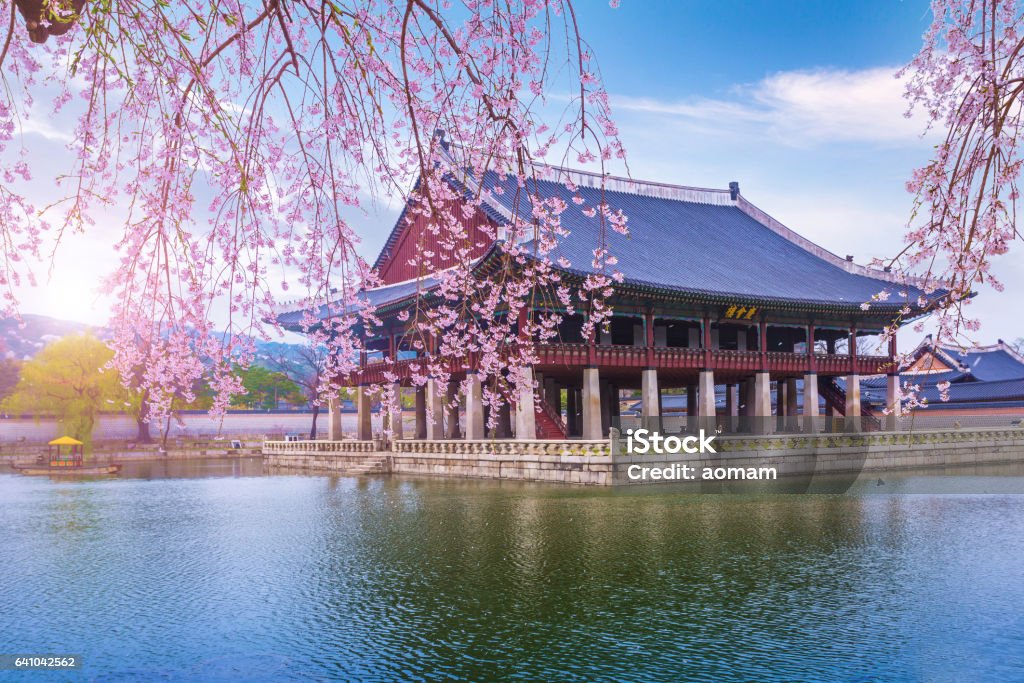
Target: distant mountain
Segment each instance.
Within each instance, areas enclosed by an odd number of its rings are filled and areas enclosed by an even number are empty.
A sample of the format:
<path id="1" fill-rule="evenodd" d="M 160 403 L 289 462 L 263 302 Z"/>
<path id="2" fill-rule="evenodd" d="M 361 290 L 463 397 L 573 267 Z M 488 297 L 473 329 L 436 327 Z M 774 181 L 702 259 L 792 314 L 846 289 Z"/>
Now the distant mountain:
<path id="1" fill-rule="evenodd" d="M 101 339 L 108 339 L 110 335 L 108 328 L 97 326 L 92 326 L 77 322 L 58 319 L 41 315 L 25 314 L 20 321 L 14 318 L 0 318 L 0 357 L 21 360 L 31 359 L 48 344 L 67 335 L 81 333 L 88 330 Z M 297 359 L 301 345 L 278 342 L 267 342 L 256 339 L 256 364 L 273 369 L 278 369 L 269 359 L 283 357 Z"/>
<path id="2" fill-rule="evenodd" d="M 31 358 L 49 343 L 65 336 L 91 330 L 100 338 L 108 336 L 104 328 L 90 326 L 82 323 L 58 319 L 40 315 L 24 314 L 20 322 L 17 318 L 0 318 L 0 357 L 21 360 L 26 360 Z"/>

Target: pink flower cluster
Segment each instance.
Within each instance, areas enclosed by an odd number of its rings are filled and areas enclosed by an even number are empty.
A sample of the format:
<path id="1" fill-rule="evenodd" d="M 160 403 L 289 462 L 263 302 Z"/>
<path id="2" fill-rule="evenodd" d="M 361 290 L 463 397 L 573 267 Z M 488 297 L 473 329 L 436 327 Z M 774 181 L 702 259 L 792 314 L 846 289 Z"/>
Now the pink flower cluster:
<path id="1" fill-rule="evenodd" d="M 109 205 L 126 207 L 128 216 L 114 248 L 121 261 L 103 286 L 119 302 L 112 318 L 114 365 L 130 387 L 148 398 L 150 419 L 165 417 L 176 398 L 187 400 L 201 383 L 214 389 L 216 411 L 241 387 L 234 368 L 252 361 L 252 338 L 271 335 L 284 293 L 310 312 L 304 322 L 312 345 L 330 348 L 322 396 L 332 393 L 359 364 L 362 330 L 378 324 L 374 311 L 360 304 L 358 292 L 376 283 L 376 276 L 359 255 L 358 227 L 368 201 L 383 195 L 406 197 L 427 221 L 442 253 L 421 252 L 415 263 L 421 276 L 436 275 L 441 282 L 435 306 L 416 310 L 408 320 L 415 347 L 427 352 L 415 380 L 444 379 L 462 364 L 476 366 L 486 382 L 485 400 L 495 402 L 515 391 L 532 356 L 531 339 L 551 339 L 564 312 L 585 311 L 590 328 L 605 321 L 614 262 L 603 239 L 593 247 L 598 274 L 577 283 L 563 282 L 551 262 L 565 203 L 534 197 L 505 229 L 501 269 L 481 277 L 474 274 L 474 250 L 459 203 L 479 206 L 482 191 L 459 196 L 446 174 L 463 174 L 470 189 L 489 171 L 511 176 L 526 196 L 543 160 L 560 154 L 563 160 L 600 167 L 625 158 L 607 102 L 569 0 L 464 0 L 453 8 L 449 2 L 358 0 L 245 3 L 238 0 L 183 0 L 129 13 L 120 6 L 91 3 L 68 33 L 32 47 L 21 27 L 0 36 L 0 159 L 8 159 L 34 92 L 45 85 L 55 112 L 76 117 L 70 169 L 61 177 L 64 198 L 44 212 L 5 186 L 13 175 L 42 182 L 30 153 L 0 168 L 0 282 L 5 310 L 14 309 L 14 290 L 28 274 L 23 257 L 37 254 L 42 234 L 91 229 Z M 588 207 L 603 228 L 625 231 L 626 218 L 604 206 Z M 532 317 L 522 331 L 515 326 L 523 307 L 561 311 Z M 573 93 L 561 113 L 549 111 L 565 92 Z M 12 12 L 11 0 L 0 0 L 0 17 Z M 430 265 L 442 257 L 447 266 L 440 274 Z"/>

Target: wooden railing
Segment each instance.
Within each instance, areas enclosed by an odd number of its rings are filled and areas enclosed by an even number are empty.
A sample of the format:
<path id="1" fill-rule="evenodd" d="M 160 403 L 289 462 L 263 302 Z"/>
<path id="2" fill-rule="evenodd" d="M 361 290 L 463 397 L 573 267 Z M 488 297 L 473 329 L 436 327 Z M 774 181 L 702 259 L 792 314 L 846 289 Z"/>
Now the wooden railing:
<path id="1" fill-rule="evenodd" d="M 699 370 L 705 367 L 705 350 L 700 348 L 654 347 L 649 356 L 647 347 L 608 345 L 596 345 L 593 350 L 593 362 L 587 343 L 539 344 L 535 350 L 539 365 L 574 367 L 581 367 L 594 362 L 598 365 L 641 369 L 653 363 L 654 368 L 665 369 Z M 891 361 L 887 356 L 858 356 L 855 362 L 847 355 L 816 354 L 814 358 L 815 372 L 824 375 L 843 375 L 853 372 L 864 375 L 885 373 Z M 762 370 L 762 357 L 760 351 L 712 350 L 710 356 L 712 369 L 752 373 Z M 389 368 L 400 380 L 408 380 L 412 373 L 412 366 L 425 363 L 424 359 L 413 358 L 396 361 L 392 364 L 375 363 L 360 370 L 356 379 L 361 382 L 377 384 L 386 382 Z M 810 359 L 806 354 L 770 351 L 766 353 L 767 369 L 773 373 L 801 374 L 809 371 Z M 457 374 L 461 368 L 452 367 L 450 371 Z"/>

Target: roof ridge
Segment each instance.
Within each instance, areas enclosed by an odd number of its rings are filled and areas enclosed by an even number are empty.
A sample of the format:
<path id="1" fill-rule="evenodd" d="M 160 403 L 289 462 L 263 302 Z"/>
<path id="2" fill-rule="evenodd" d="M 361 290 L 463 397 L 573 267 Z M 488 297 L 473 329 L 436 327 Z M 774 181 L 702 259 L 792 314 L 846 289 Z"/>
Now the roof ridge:
<path id="1" fill-rule="evenodd" d="M 595 188 L 603 188 L 608 191 L 670 199 L 694 203 L 702 203 L 718 205 L 733 205 L 732 189 L 709 188 L 674 184 L 615 175 L 608 173 L 600 173 L 550 164 L 535 163 L 534 167 L 551 169 L 558 173 L 563 174 L 576 185 Z M 542 177 L 541 180 L 550 180 Z M 643 189 L 650 190 L 644 193 Z"/>

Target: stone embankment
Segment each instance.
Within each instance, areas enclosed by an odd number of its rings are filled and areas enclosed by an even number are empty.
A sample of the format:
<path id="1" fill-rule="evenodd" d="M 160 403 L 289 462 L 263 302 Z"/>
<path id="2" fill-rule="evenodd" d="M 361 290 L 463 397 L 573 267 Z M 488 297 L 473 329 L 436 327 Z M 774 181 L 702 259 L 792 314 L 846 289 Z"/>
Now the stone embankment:
<path id="1" fill-rule="evenodd" d="M 356 474 L 379 473 L 540 481 L 590 485 L 625 483 L 624 471 L 629 465 L 639 463 L 652 466 L 673 462 L 672 456 L 647 455 L 639 458 L 612 454 L 611 441 L 399 440 L 387 447 L 379 441 L 267 441 L 262 445 L 265 464 L 275 467 Z M 998 429 L 942 430 L 841 434 L 737 436 L 721 439 L 719 453 L 713 458 L 697 460 L 694 464 L 751 466 L 769 461 L 778 465 L 780 475 L 841 473 L 971 465 L 1024 461 L 1024 428 L 1002 428 Z"/>

